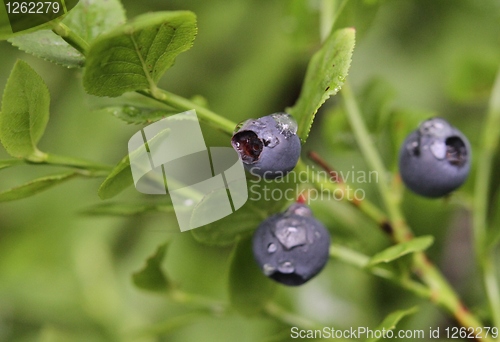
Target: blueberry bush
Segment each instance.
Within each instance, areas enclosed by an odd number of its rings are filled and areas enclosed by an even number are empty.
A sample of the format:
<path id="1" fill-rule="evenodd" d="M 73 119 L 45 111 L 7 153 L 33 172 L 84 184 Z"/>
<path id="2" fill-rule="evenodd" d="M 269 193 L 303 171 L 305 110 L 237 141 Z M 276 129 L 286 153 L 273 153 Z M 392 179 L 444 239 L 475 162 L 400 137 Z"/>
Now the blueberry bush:
<path id="1" fill-rule="evenodd" d="M 500 58 L 500 8 L 496 1 L 336 0 L 236 1 L 82 0 L 65 16 L 25 31 L 12 33 L 3 6 L 0 12 L 1 66 L 0 149 L 0 341 L 286 341 L 302 338 L 310 340 L 364 340 L 463 340 L 500 341 L 500 300 L 498 246 L 500 239 L 499 191 L 500 79 L 497 75 Z M 245 161 L 272 172 L 272 177 L 259 177 L 247 166 L 249 199 L 243 207 L 221 220 L 181 234 L 169 196 L 143 195 L 134 189 L 126 141 L 141 128 L 170 115 L 195 108 L 208 146 L 233 146 Z M 278 131 L 285 124 L 290 131 Z M 269 130 L 260 130 L 263 121 Z"/>

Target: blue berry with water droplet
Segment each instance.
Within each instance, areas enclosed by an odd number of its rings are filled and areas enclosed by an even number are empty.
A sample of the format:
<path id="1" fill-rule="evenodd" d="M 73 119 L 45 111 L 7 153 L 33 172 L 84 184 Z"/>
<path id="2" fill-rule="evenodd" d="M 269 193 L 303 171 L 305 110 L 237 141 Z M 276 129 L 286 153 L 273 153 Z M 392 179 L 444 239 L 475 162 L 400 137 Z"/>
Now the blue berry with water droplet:
<path id="1" fill-rule="evenodd" d="M 253 238 L 253 252 L 255 260 L 265 275 L 272 279 L 285 285 L 294 286 L 302 285 L 320 272 L 324 268 L 329 257 L 330 235 L 322 224 L 312 216 L 311 210 L 306 205 L 296 203 L 291 206 L 283 213 L 276 214 L 263 221 L 255 232 Z"/>
<path id="2" fill-rule="evenodd" d="M 468 139 L 457 129 L 441 118 L 432 118 L 421 123 L 419 127 L 408 136 L 401 147 L 399 155 L 399 167 L 402 180 L 409 189 L 420 195 L 431 198 L 443 197 L 461 186 L 466 180 L 470 170 L 471 156 L 471 148 Z"/>
<path id="3" fill-rule="evenodd" d="M 297 130 L 297 125 L 295 121 L 289 114 L 283 113 L 276 113 L 256 119 L 247 120 L 238 126 L 231 140 L 232 146 L 238 153 L 246 170 L 256 176 L 270 179 L 284 176 L 294 168 L 299 158 L 301 150 L 301 145 L 300 140 L 296 134 Z"/>

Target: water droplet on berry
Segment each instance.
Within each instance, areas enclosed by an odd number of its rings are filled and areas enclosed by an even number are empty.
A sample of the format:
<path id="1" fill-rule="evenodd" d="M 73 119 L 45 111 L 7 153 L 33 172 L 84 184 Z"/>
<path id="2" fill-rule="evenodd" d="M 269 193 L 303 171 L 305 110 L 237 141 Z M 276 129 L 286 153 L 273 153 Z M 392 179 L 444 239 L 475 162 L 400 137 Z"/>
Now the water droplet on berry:
<path id="1" fill-rule="evenodd" d="M 444 159 L 446 156 L 447 148 L 445 142 L 441 140 L 436 140 L 435 142 L 434 140 L 430 146 L 430 150 L 435 157 L 440 160 Z"/>
<path id="2" fill-rule="evenodd" d="M 263 273 L 267 276 L 268 276 L 272 275 L 275 271 L 276 270 L 272 265 L 268 264 L 264 264 L 263 267 Z"/>
<path id="3" fill-rule="evenodd" d="M 290 114 L 282 113 L 276 113 L 271 115 L 276 122 L 276 127 L 279 131 L 282 134 L 287 138 L 288 138 L 296 134 L 298 127 L 297 123 L 294 119 Z"/>
<path id="4" fill-rule="evenodd" d="M 278 269 L 281 273 L 288 274 L 292 273 L 296 270 L 295 269 L 292 263 L 288 261 L 286 261 L 279 264 Z"/>
<path id="5" fill-rule="evenodd" d="M 275 244 L 271 243 L 270 243 L 267 248 L 268 253 L 272 253 L 276 252 L 277 248 L 277 246 Z"/>
<path id="6" fill-rule="evenodd" d="M 272 148 L 279 144 L 279 142 L 278 137 L 277 137 L 268 129 L 267 129 L 260 133 L 260 137 L 264 145 L 265 146 L 271 148 Z"/>
<path id="7" fill-rule="evenodd" d="M 295 219 L 285 219 L 278 222 L 273 232 L 276 237 L 283 246 L 288 250 L 300 246 L 307 244 L 307 233 L 305 228 L 299 225 L 301 222 Z"/>

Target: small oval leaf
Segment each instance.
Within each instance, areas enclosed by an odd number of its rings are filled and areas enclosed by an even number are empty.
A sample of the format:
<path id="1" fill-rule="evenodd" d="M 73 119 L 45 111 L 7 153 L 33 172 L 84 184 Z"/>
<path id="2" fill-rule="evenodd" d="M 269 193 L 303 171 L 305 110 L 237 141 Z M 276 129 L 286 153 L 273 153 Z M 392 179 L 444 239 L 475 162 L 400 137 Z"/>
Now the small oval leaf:
<path id="1" fill-rule="evenodd" d="M 231 259 L 229 278 L 229 294 L 231 305 L 239 312 L 246 315 L 253 315 L 259 313 L 268 301 L 272 298 L 277 287 L 276 283 L 264 276 L 253 258 L 252 251 L 252 241 L 251 237 L 246 237 L 238 242 L 232 254 Z"/>
<path id="2" fill-rule="evenodd" d="M 145 14 L 138 17 L 133 21 L 97 38 L 90 47 L 83 79 L 84 86 L 87 92 L 91 95 L 116 97 L 126 92 L 154 88 L 157 82 L 167 69 L 171 67 L 177 55 L 191 47 L 197 31 L 195 14 L 188 11 L 179 11 L 175 12 L 158 12 Z"/>
<path id="3" fill-rule="evenodd" d="M 21 199 L 32 196 L 47 189 L 60 184 L 78 175 L 77 173 L 73 172 L 68 172 L 66 173 L 58 174 L 44 177 L 36 179 L 20 186 L 6 190 L 0 193 L 0 202 L 11 201 Z"/>
<path id="4" fill-rule="evenodd" d="M 376 331 L 384 331 L 395 330 L 396 326 L 404 317 L 415 313 L 418 309 L 418 307 L 414 307 L 404 310 L 399 310 L 389 314 L 375 330 Z M 367 342 L 375 342 L 379 340 L 383 337 L 382 333 L 380 337 L 374 337 L 367 339 Z"/>
<path id="5" fill-rule="evenodd" d="M 355 28 L 345 28 L 333 32 L 325 41 L 321 49 L 315 53 L 309 63 L 299 99 L 292 108 L 286 109 L 290 114 L 294 116 L 297 121 L 299 129 L 297 133 L 303 143 L 305 142 L 307 138 L 316 114 L 318 110 L 326 100 L 337 93 L 343 84 L 348 72 L 350 65 L 355 42 Z"/>
<path id="6" fill-rule="evenodd" d="M 42 154 L 36 147 L 45 130 L 49 117 L 50 94 L 48 89 L 42 78 L 24 61 L 18 60 L 15 65 L 9 77 L 3 94 L 2 103 L 2 108 L 0 118 L 0 140 L 9 154 L 14 157 L 33 159 L 41 158 Z"/>
<path id="7" fill-rule="evenodd" d="M 139 288 L 145 290 L 157 292 L 165 292 L 170 289 L 170 283 L 167 276 L 162 269 L 161 265 L 166 254 L 168 246 L 168 242 L 159 246 L 154 254 L 146 260 L 146 265 L 139 271 L 133 274 L 132 277 L 133 283 Z"/>
<path id="8" fill-rule="evenodd" d="M 415 238 L 407 242 L 401 243 L 390 247 L 380 252 L 373 256 L 367 266 L 370 267 L 382 263 L 387 263 L 397 259 L 403 256 L 408 254 L 422 251 L 427 249 L 433 244 L 434 240 L 434 236 L 423 236 L 421 237 Z"/>
<path id="9" fill-rule="evenodd" d="M 128 154 L 127 156 L 123 158 L 111 172 L 100 186 L 98 190 L 98 194 L 101 199 L 108 199 L 113 197 L 117 195 L 121 192 L 126 188 L 133 184 L 133 180 L 132 173 L 130 167 L 130 162 Z"/>
<path id="10" fill-rule="evenodd" d="M 70 68 L 83 67 L 86 58 L 74 48 L 67 43 L 59 36 L 50 30 L 41 30 L 32 33 L 19 36 L 7 40 L 14 46 L 25 52 L 48 61 Z"/>

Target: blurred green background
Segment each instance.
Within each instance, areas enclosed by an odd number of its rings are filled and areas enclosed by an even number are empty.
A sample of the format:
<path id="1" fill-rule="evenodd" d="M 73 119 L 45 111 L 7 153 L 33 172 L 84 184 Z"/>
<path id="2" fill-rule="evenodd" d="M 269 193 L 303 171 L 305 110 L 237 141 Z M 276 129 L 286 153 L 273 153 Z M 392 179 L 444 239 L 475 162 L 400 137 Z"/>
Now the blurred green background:
<path id="1" fill-rule="evenodd" d="M 288 341 L 290 328 L 265 316 L 247 317 L 231 312 L 219 315 L 208 313 L 182 322 L 175 319 L 193 311 L 193 306 L 176 303 L 163 296 L 146 293 L 134 288 L 130 277 L 163 241 L 172 240 L 164 267 L 182 289 L 227 302 L 227 276 L 230 248 L 207 247 L 195 242 L 189 233 L 180 233 L 173 215 L 159 213 L 135 217 L 96 217 L 82 214 L 86 208 L 100 202 L 96 192 L 103 179 L 83 180 L 77 179 L 28 199 L 0 204 L 0 341 Z M 488 98 L 500 61 L 500 1 L 488 0 L 414 0 L 349 0 L 335 27 L 354 26 L 357 30 L 357 42 L 348 79 L 355 90 L 368 125 L 387 164 L 396 173 L 394 134 L 401 138 L 431 114 L 445 117 L 469 137 L 473 147 L 477 145 Z M 205 1 L 187 0 L 122 0 L 129 18 L 148 11 L 188 9 L 197 14 L 199 32 L 192 49 L 180 55 L 159 84 L 163 88 L 186 97 L 202 95 L 212 110 L 237 122 L 282 110 L 296 101 L 309 58 L 320 46 L 319 24 L 321 0 L 270 1 L 266 0 Z M 365 326 L 375 328 L 390 311 L 419 305 L 420 311 L 402 322 L 401 329 L 424 329 L 453 326 L 454 322 L 433 306 L 388 283 L 332 259 L 319 276 L 300 288 L 278 288 L 277 301 L 291 311 L 326 326 L 343 328 Z M 138 129 L 96 109 L 107 101 L 86 95 L 81 85 L 81 70 L 65 69 L 23 53 L 4 41 L 0 43 L 0 93 L 17 58 L 26 61 L 45 79 L 51 94 L 51 116 L 46 133 L 40 143 L 40 150 L 114 164 L 127 154 L 127 141 Z M 473 175 L 459 193 L 446 200 L 426 200 L 405 192 L 404 207 L 409 222 L 417 235 L 432 234 L 437 238 L 429 253 L 473 311 L 484 317 L 485 302 L 471 247 L 470 199 Z M 338 170 L 367 169 L 334 97 L 320 111 L 304 151 L 315 150 Z M 391 244 L 376 226 L 345 203 L 318 202 L 311 207 L 330 230 L 334 241 L 371 255 Z M 2 190 L 57 171 L 54 167 L 25 165 L 1 171 L 0 186 Z M 208 145 L 229 146 L 228 137 L 203 126 Z M 117 200 L 151 200 L 129 187 Z M 381 206 L 373 184 L 365 184 L 366 196 Z M 491 195 L 496 198 L 500 175 L 495 172 Z M 9 156 L 0 148 L 0 159 Z"/>

